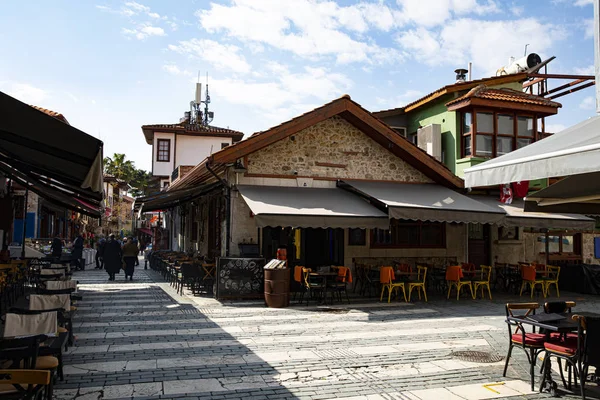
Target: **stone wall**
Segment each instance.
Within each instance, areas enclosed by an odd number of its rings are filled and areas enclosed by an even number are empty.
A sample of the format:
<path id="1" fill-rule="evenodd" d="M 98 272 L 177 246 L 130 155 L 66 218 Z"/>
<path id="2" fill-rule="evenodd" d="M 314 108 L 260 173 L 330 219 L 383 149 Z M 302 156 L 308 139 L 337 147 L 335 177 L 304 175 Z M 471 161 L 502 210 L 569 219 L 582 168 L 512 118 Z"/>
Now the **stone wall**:
<path id="1" fill-rule="evenodd" d="M 545 263 L 545 258 L 544 254 L 540 254 L 544 249 L 544 243 L 536 241 L 540 233 L 531 233 L 523 232 L 523 228 L 519 228 L 519 240 L 508 240 L 502 241 L 498 240 L 498 226 L 492 224 L 491 229 L 491 239 L 492 243 L 491 250 L 491 258 L 492 262 L 515 264 L 519 262 L 532 262 Z"/>
<path id="2" fill-rule="evenodd" d="M 381 180 L 388 181 L 428 183 L 433 181 L 380 145 L 341 117 L 333 117 L 327 120 L 305 129 L 294 135 L 277 142 L 248 156 L 248 173 L 283 176 L 296 176 L 335 178 Z"/>
<path id="3" fill-rule="evenodd" d="M 594 248 L 594 237 L 600 237 L 600 234 L 595 234 L 587 233 L 583 234 L 582 243 L 582 251 L 583 259 L 584 263 L 589 264 L 596 264 L 596 265 L 600 264 L 600 259 L 595 259 Z"/>

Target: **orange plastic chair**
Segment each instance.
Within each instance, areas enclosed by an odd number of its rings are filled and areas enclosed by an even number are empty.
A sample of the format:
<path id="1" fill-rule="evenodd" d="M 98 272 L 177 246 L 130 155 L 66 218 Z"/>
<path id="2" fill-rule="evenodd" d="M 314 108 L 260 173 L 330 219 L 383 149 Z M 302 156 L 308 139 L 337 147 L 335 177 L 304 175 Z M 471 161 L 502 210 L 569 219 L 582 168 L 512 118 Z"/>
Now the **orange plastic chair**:
<path id="1" fill-rule="evenodd" d="M 536 270 L 535 266 L 522 266 L 521 269 L 522 283 L 520 293 L 520 297 L 523 291 L 526 286 L 529 286 L 531 294 L 530 298 L 534 298 L 533 297 L 535 286 L 539 284 L 542 290 L 543 297 L 546 297 L 545 282 L 543 279 L 537 279 L 536 274 Z"/>
<path id="2" fill-rule="evenodd" d="M 473 288 L 470 280 L 466 281 L 460 281 L 464 277 L 461 266 L 449 266 L 446 270 L 446 279 L 448 287 L 447 299 L 449 299 L 452 287 L 455 287 L 457 291 L 457 300 L 459 300 L 460 294 L 462 287 L 467 286 L 469 287 L 471 296 L 473 299 Z"/>
<path id="3" fill-rule="evenodd" d="M 395 290 L 397 294 L 400 287 L 403 292 L 403 296 L 406 303 L 407 301 L 405 286 L 404 282 L 394 282 L 395 276 L 393 267 L 389 266 L 383 266 L 380 270 L 380 282 L 382 285 L 382 289 L 380 299 L 382 301 L 384 293 L 387 287 L 388 293 L 388 303 L 390 303 L 392 291 Z"/>

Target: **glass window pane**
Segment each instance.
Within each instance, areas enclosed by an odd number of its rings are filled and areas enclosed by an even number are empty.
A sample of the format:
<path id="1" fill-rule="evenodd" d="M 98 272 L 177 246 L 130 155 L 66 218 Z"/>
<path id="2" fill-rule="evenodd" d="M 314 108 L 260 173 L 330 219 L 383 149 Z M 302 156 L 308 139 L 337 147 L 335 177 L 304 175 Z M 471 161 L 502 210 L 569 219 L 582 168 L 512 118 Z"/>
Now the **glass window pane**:
<path id="1" fill-rule="evenodd" d="M 561 237 L 559 236 L 548 236 L 549 244 L 549 253 L 558 253 L 560 250 L 560 244 L 559 244 Z"/>
<path id="2" fill-rule="evenodd" d="M 494 133 L 493 113 L 477 113 L 477 131 L 479 132 Z"/>
<path id="3" fill-rule="evenodd" d="M 492 157 L 493 147 L 493 136 L 486 135 L 482 135 L 478 134 L 475 139 L 476 149 L 475 153 L 477 156 L 488 157 Z"/>
<path id="4" fill-rule="evenodd" d="M 519 138 L 518 140 L 517 138 L 517 149 L 519 149 L 528 145 L 531 144 L 532 139 L 523 139 Z"/>
<path id="5" fill-rule="evenodd" d="M 518 136 L 531 137 L 533 137 L 533 118 L 529 117 L 519 116 L 517 118 Z"/>
<path id="6" fill-rule="evenodd" d="M 463 114 L 463 133 L 469 133 L 471 132 L 472 124 L 472 114 L 469 112 L 467 112 Z"/>
<path id="7" fill-rule="evenodd" d="M 509 137 L 497 136 L 497 143 L 496 141 L 497 146 L 496 153 L 497 151 L 497 156 L 500 156 L 509 153 L 514 150 L 513 149 L 513 138 Z"/>
<path id="8" fill-rule="evenodd" d="M 466 158 L 466 156 L 470 156 L 472 155 L 471 140 L 471 136 L 465 136 L 464 138 L 463 136 L 464 154 Z"/>
<path id="9" fill-rule="evenodd" d="M 562 236 L 562 252 L 565 253 L 570 253 L 574 252 L 574 237 L 572 236 Z"/>
<path id="10" fill-rule="evenodd" d="M 514 133 L 514 119 L 513 115 L 499 114 L 497 116 L 498 131 L 497 134 L 502 134 L 513 135 Z"/>

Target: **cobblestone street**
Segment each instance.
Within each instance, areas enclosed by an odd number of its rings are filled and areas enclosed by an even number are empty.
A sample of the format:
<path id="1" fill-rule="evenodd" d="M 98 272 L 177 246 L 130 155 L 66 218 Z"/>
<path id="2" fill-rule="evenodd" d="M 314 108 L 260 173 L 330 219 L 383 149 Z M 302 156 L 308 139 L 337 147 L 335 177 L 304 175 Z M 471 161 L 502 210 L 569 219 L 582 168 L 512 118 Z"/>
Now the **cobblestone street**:
<path id="1" fill-rule="evenodd" d="M 239 399 L 325 399 L 329 398 L 437 400 L 461 398 L 471 400 L 508 397 L 547 398 L 548 394 L 530 393 L 525 355 L 522 351 L 514 350 L 507 378 L 502 378 L 503 360 L 496 363 L 475 363 L 461 361 L 451 355 L 452 351 L 475 350 L 506 356 L 507 343 L 503 304 L 509 299 L 445 301 L 432 295 L 429 303 L 416 301 L 411 304 L 393 302 L 389 305 L 370 299 L 324 307 L 297 305 L 284 309 L 268 309 L 260 302 L 220 303 L 210 298 L 179 296 L 156 272 L 137 268 L 133 282 L 125 282 L 122 274 L 113 282 L 108 282 L 105 271 L 88 270 L 75 273 L 83 297 L 75 317 L 76 343 L 65 356 L 65 380 L 57 385 L 55 393 L 59 399 L 172 398 Z M 564 295 L 562 299 L 577 299 L 577 310 L 597 310 L 597 303 L 589 297 Z M 599 397 L 588 392 L 590 399 Z"/>

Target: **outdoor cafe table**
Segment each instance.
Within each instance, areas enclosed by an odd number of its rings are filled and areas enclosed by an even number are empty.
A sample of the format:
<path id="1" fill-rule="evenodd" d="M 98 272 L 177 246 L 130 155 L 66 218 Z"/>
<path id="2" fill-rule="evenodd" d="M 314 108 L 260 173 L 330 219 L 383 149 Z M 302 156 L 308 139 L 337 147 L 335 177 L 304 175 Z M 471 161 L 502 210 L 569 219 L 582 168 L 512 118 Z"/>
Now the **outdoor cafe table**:
<path id="1" fill-rule="evenodd" d="M 321 278 L 323 282 L 324 286 L 323 293 L 323 304 L 326 304 L 327 294 L 329 285 L 331 281 L 336 279 L 338 277 L 338 273 L 336 272 L 309 272 L 310 276 L 317 277 Z M 332 304 L 333 302 L 333 295 L 332 297 Z"/>
<path id="2" fill-rule="evenodd" d="M 578 330 L 578 322 L 572 320 L 573 315 L 596 317 L 600 317 L 600 313 L 586 312 L 571 312 L 573 313 L 549 314 L 536 314 L 525 316 L 511 316 L 507 318 L 510 321 L 525 324 L 544 329 L 547 337 L 549 340 L 550 333 L 554 332 L 564 334 Z M 556 384 L 553 380 L 551 374 L 551 364 L 549 359 L 548 363 L 543 372 L 543 377 L 540 391 L 545 390 L 551 392 L 556 391 Z"/>

